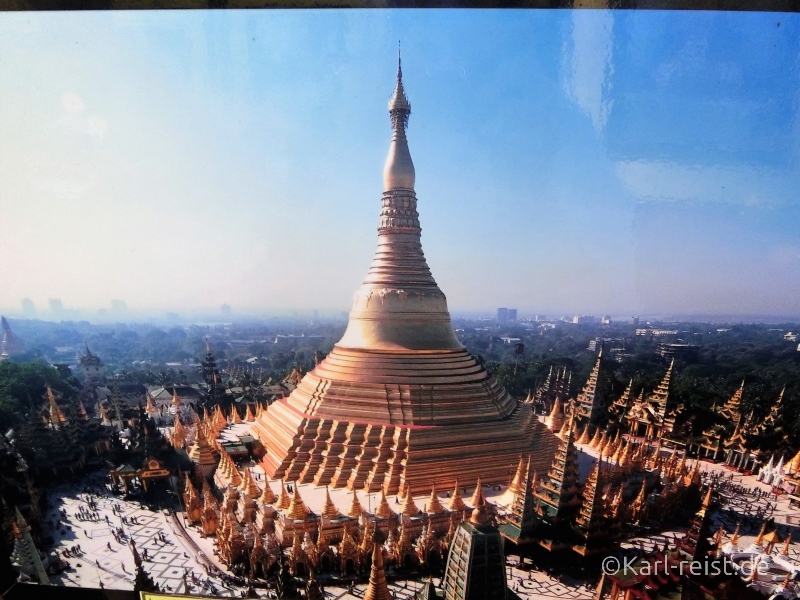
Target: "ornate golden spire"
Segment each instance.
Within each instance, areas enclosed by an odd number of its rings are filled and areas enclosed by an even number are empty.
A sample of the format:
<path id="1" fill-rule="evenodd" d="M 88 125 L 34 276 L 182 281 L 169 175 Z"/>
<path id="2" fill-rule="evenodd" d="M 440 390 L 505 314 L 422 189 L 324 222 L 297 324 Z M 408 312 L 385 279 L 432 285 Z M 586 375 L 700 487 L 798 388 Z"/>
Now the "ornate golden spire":
<path id="1" fill-rule="evenodd" d="M 453 329 L 445 297 L 434 280 L 423 254 L 420 238 L 421 231 L 414 187 L 415 175 L 406 137 L 406 130 L 410 109 L 403 86 L 402 73 L 399 68 L 397 84 L 389 106 L 393 133 L 384 169 L 384 192 L 378 230 L 378 247 L 365 280 L 355 295 L 347 329 L 337 348 L 376 350 L 463 350 L 463 345 L 458 340 Z"/>
<path id="2" fill-rule="evenodd" d="M 522 488 L 522 483 L 525 476 L 525 467 L 524 460 L 522 455 L 520 455 L 519 461 L 516 472 L 508 489 L 508 491 L 514 494 L 519 493 Z"/>
<path id="3" fill-rule="evenodd" d="M 738 544 L 740 537 L 739 530 L 740 532 L 741 520 L 739 523 L 738 521 L 734 532 L 731 538 L 730 542 L 732 546 L 738 546 Z"/>
<path id="4" fill-rule="evenodd" d="M 272 505 L 278 500 L 265 477 L 264 484 L 264 488 L 258 500 L 263 504 L 267 504 Z"/>
<path id="5" fill-rule="evenodd" d="M 388 107 L 394 133 L 384 169 L 384 187 L 386 191 L 397 189 L 403 189 L 414 190 L 415 173 L 405 134 L 411 112 L 411 107 L 406 96 L 403 85 L 400 59 L 398 56 L 398 66 L 396 86 Z"/>
<path id="6" fill-rule="evenodd" d="M 403 502 L 402 507 L 400 512 L 402 515 L 410 517 L 415 516 L 420 513 L 420 509 L 415 505 L 411 492 L 407 488 L 407 492 Z"/>
<path id="7" fill-rule="evenodd" d="M 152 398 L 148 392 L 146 395 L 146 411 L 151 414 L 154 414 L 158 412 L 158 411 L 157 407 L 153 404 Z"/>
<path id="8" fill-rule="evenodd" d="M 381 498 L 377 507 L 375 511 L 375 516 L 381 519 L 387 519 L 392 517 L 395 513 L 391 508 L 386 498 L 385 492 L 383 488 L 381 488 Z"/>
<path id="9" fill-rule="evenodd" d="M 353 499 L 349 509 L 347 515 L 352 518 L 357 518 L 361 516 L 365 512 L 358 498 L 357 494 L 355 490 L 353 490 Z"/>
<path id="10" fill-rule="evenodd" d="M 173 430 L 171 439 L 172 439 L 173 448 L 174 447 L 179 449 L 183 447 L 185 443 L 186 439 L 186 434 L 179 417 L 176 413 L 175 417 Z"/>
<path id="11" fill-rule="evenodd" d="M 481 479 L 479 476 L 476 483 L 476 487 L 470 500 L 469 505 L 473 507 L 477 506 L 477 503 L 482 496 L 482 484 Z"/>
<path id="12" fill-rule="evenodd" d="M 585 428 L 581 436 L 577 439 L 576 443 L 580 444 L 585 445 L 590 443 L 589 430 L 590 432 L 590 425 L 587 423 Z"/>
<path id="13" fill-rule="evenodd" d="M 373 537 L 372 562 L 371 571 L 368 586 L 363 596 L 364 600 L 393 600 L 393 597 L 389 590 L 385 575 L 382 545 L 378 543 Z"/>
<path id="14" fill-rule="evenodd" d="M 179 408 L 182 404 L 180 398 L 177 393 L 177 386 L 173 388 L 173 390 L 172 405 L 177 408 Z"/>
<path id="15" fill-rule="evenodd" d="M 217 462 L 215 461 L 214 454 L 203 433 L 202 428 L 198 427 L 196 433 L 194 442 L 188 454 L 190 459 L 198 465 L 210 465 Z"/>
<path id="16" fill-rule="evenodd" d="M 476 491 L 477 498 L 475 498 L 475 506 L 471 514 L 470 521 L 473 525 L 482 525 L 487 523 L 491 520 L 491 516 L 487 508 L 487 504 L 484 496 L 482 492 L 482 488 L 478 487 Z"/>
<path id="17" fill-rule="evenodd" d="M 431 494 L 425 506 L 425 512 L 428 514 L 440 514 L 446 509 L 442 506 L 436 493 L 435 483 L 434 483 L 431 490 Z"/>
<path id="18" fill-rule="evenodd" d="M 236 424 L 240 424 L 243 422 L 236 406 L 232 406 L 231 411 L 232 409 L 233 423 Z"/>
<path id="19" fill-rule="evenodd" d="M 331 519 L 341 516 L 340 512 L 333 502 L 330 496 L 328 489 L 326 485 L 326 492 L 325 503 L 321 514 L 325 517 Z"/>
<path id="20" fill-rule="evenodd" d="M 281 490 L 280 495 L 275 507 L 283 510 L 289 508 L 291 501 L 286 488 L 285 482 L 281 479 Z"/>
<path id="21" fill-rule="evenodd" d="M 463 511 L 467 508 L 461 496 L 459 483 L 457 478 L 456 481 L 453 493 L 448 504 L 448 510 L 455 512 Z"/>
<path id="22" fill-rule="evenodd" d="M 761 529 L 754 543 L 759 546 L 763 544 L 763 540 L 767 524 L 765 520 L 762 525 Z"/>
<path id="23" fill-rule="evenodd" d="M 294 493 L 287 512 L 287 517 L 294 520 L 302 520 L 311 512 L 305 504 L 300 495 L 297 483 L 294 483 Z"/>
<path id="24" fill-rule="evenodd" d="M 252 476 L 249 468 L 245 467 L 244 470 L 244 477 L 240 486 L 239 486 L 242 491 L 247 494 L 250 498 L 254 499 L 258 498 L 261 494 L 261 490 L 259 489 Z"/>
<path id="25" fill-rule="evenodd" d="M 780 554 L 784 556 L 788 556 L 789 554 L 789 548 L 791 543 L 792 537 L 792 531 L 790 530 L 788 535 L 780 552 Z"/>
<path id="26" fill-rule="evenodd" d="M 713 538 L 712 542 L 714 546 L 718 549 L 720 549 L 722 545 L 723 537 L 724 539 L 725 530 L 723 525 L 720 525 L 719 529 L 718 529 Z"/>
<path id="27" fill-rule="evenodd" d="M 63 414 L 56 401 L 55 395 L 50 387 L 51 386 L 47 386 L 47 395 L 49 403 L 50 422 L 54 424 L 58 424 L 66 422 L 66 419 Z"/>
<path id="28" fill-rule="evenodd" d="M 245 419 L 246 422 L 251 422 L 255 421 L 255 417 L 253 414 L 249 404 L 247 404 Z"/>

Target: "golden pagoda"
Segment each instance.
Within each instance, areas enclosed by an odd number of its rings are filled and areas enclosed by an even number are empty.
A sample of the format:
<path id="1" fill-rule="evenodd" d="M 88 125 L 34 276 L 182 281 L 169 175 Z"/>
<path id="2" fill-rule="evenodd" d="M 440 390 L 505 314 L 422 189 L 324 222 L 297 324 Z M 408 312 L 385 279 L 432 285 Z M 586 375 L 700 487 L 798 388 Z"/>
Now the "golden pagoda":
<path id="1" fill-rule="evenodd" d="M 431 493 L 430 497 L 426 503 L 424 512 L 430 515 L 436 515 L 441 514 L 445 510 L 440 501 L 436 492 L 435 484 L 431 489 Z"/>
<path id="2" fill-rule="evenodd" d="M 350 517 L 356 519 L 360 517 L 365 511 L 358 498 L 356 491 L 354 489 L 353 494 L 353 499 L 350 507 L 347 514 Z"/>
<path id="3" fill-rule="evenodd" d="M 454 487 L 454 491 L 451 497 L 447 507 L 449 511 L 454 512 L 459 512 L 463 514 L 463 512 L 466 508 L 466 505 L 463 500 L 460 491 L 460 487 L 457 480 Z"/>
<path id="4" fill-rule="evenodd" d="M 326 486 L 326 496 L 324 505 L 321 514 L 324 517 L 331 519 L 339 518 L 342 515 L 331 499 L 329 491 Z"/>
<path id="5" fill-rule="evenodd" d="M 179 449 L 183 448 L 185 446 L 186 438 L 186 433 L 178 415 L 176 415 L 175 418 L 174 425 L 170 439 L 171 444 L 174 448 Z"/>
<path id="6" fill-rule="evenodd" d="M 311 512 L 309 508 L 305 504 L 300 495 L 298 486 L 295 483 L 294 488 L 294 493 L 288 507 L 286 515 L 289 519 L 296 520 L 301 520 L 306 518 Z"/>
<path id="7" fill-rule="evenodd" d="M 534 455 L 537 467 L 545 471 L 555 451 L 556 440 L 536 418 L 531 405 L 516 401 L 463 347 L 453 329 L 445 297 L 430 272 L 421 248 L 414 169 L 406 137 L 410 108 L 398 66 L 396 89 L 389 103 L 393 134 L 384 170 L 384 191 L 378 231 L 378 247 L 366 278 L 355 295 L 347 329 L 330 353 L 299 381 L 288 397 L 275 401 L 257 420 L 251 429 L 266 451 L 262 464 L 268 476 L 349 489 L 385 490 L 394 495 L 403 481 L 413 481 L 413 493 L 427 492 L 435 481 L 449 487 L 458 478 L 470 484 L 481 474 L 491 483 L 506 483 L 506 473 L 515 467 L 520 453 Z"/>
<path id="8" fill-rule="evenodd" d="M 381 498 L 377 507 L 374 513 L 377 518 L 382 519 L 389 519 L 395 516 L 394 512 L 391 508 L 386 498 L 385 492 L 381 488 Z"/>
<path id="9" fill-rule="evenodd" d="M 47 385 L 47 395 L 49 406 L 50 424 L 58 425 L 67 421 L 56 401 L 55 396 L 51 388 Z"/>
<path id="10" fill-rule="evenodd" d="M 400 515 L 401 514 L 406 517 L 414 517 L 420 513 L 420 509 L 416 506 L 413 500 L 412 494 L 409 491 L 406 495 L 400 511 Z"/>
<path id="11" fill-rule="evenodd" d="M 522 455 L 520 455 L 519 461 L 515 475 L 511 482 L 507 491 L 512 494 L 519 493 L 525 473 L 525 464 Z"/>
<path id="12" fill-rule="evenodd" d="M 204 478 L 210 478 L 216 466 L 217 462 L 213 452 L 200 427 L 197 427 L 194 442 L 188 453 L 190 459 L 195 463 L 195 467 L 198 475 Z"/>
<path id="13" fill-rule="evenodd" d="M 275 507 L 282 510 L 289 508 L 291 501 L 288 494 L 284 481 L 281 481 L 281 492 Z"/>
<path id="14" fill-rule="evenodd" d="M 192 524 L 200 523 L 202 518 L 203 505 L 187 473 L 185 478 L 183 499 L 186 512 L 186 516 L 189 523 Z"/>
<path id="15" fill-rule="evenodd" d="M 364 600 L 393 600 L 393 596 L 388 588 L 384 568 L 384 560 L 382 546 L 373 540 L 372 560 L 371 571 L 368 585 L 363 596 Z"/>
<path id="16" fill-rule="evenodd" d="M 602 359 L 602 348 L 601 348 L 595 365 L 583 389 L 578 395 L 576 399 L 576 416 L 581 422 L 585 422 L 588 430 L 588 424 L 596 424 L 598 420 L 602 417 L 605 410 L 602 398 L 602 394 L 598 393 L 598 382 Z M 586 442 L 579 441 L 578 443 L 588 443 L 588 438 Z"/>
<path id="17" fill-rule="evenodd" d="M 269 505 L 273 504 L 278 500 L 270 486 L 268 481 L 264 480 L 264 488 L 258 500 L 263 504 L 267 504 Z"/>

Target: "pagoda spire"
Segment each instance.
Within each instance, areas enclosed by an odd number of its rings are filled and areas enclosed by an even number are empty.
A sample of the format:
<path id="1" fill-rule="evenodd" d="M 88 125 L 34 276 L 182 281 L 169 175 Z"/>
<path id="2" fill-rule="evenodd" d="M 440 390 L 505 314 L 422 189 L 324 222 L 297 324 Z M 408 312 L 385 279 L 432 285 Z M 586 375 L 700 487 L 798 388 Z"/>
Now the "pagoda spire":
<path id="1" fill-rule="evenodd" d="M 462 512 L 465 510 L 466 506 L 461 495 L 458 480 L 456 480 L 454 491 L 451 497 L 447 508 L 452 512 L 460 511 Z"/>
<path id="2" fill-rule="evenodd" d="M 462 350 L 463 346 L 455 334 L 447 307 L 446 299 L 433 278 L 423 252 L 420 237 L 421 231 L 415 191 L 415 172 L 406 137 L 406 130 L 411 109 L 404 89 L 401 65 L 398 64 L 396 87 L 388 105 L 393 131 L 383 173 L 384 190 L 378 228 L 378 246 L 366 277 L 355 295 L 347 329 L 336 347 L 352 349 L 383 350 Z M 403 327 L 398 326 L 398 321 L 403 321 Z M 316 369 L 325 365 L 325 360 Z"/>
<path id="3" fill-rule="evenodd" d="M 370 577 L 368 585 L 363 596 L 364 600 L 392 600 L 393 596 L 389 590 L 385 575 L 382 545 L 378 543 L 377 538 L 373 538 L 372 563 Z"/>
<path id="4" fill-rule="evenodd" d="M 381 488 L 381 498 L 379 502 L 378 506 L 374 512 L 375 516 L 381 519 L 387 519 L 391 517 L 395 514 L 391 508 L 386 498 L 385 492 L 383 488 Z"/>
<path id="5" fill-rule="evenodd" d="M 357 518 L 361 516 L 365 511 L 358 498 L 356 490 L 353 490 L 353 499 L 350 507 L 347 513 L 349 517 L 353 518 Z"/>
<path id="6" fill-rule="evenodd" d="M 514 529 L 505 530 L 503 534 L 517 544 L 521 539 L 530 538 L 537 524 L 535 492 L 538 486 L 536 474 L 532 466 L 531 457 L 529 456 L 521 479 L 519 491 L 515 492 L 511 507 L 511 514 L 507 517 L 507 521 Z"/>
<path id="7" fill-rule="evenodd" d="M 49 402 L 50 422 L 55 425 L 57 425 L 66 422 L 66 419 L 56 401 L 55 395 L 49 385 L 47 388 L 47 397 Z"/>
<path id="8" fill-rule="evenodd" d="M 330 519 L 336 518 L 342 515 L 333 502 L 330 496 L 329 490 L 326 485 L 326 491 L 325 502 L 322 510 L 321 515 Z"/>
<path id="9" fill-rule="evenodd" d="M 425 506 L 425 512 L 428 514 L 432 514 L 434 515 L 442 513 L 445 510 L 440 501 L 436 492 L 436 488 L 434 483 L 431 490 L 431 494 Z"/>
<path id="10" fill-rule="evenodd" d="M 310 511 L 305 504 L 300 495 L 297 483 L 294 483 L 294 493 L 290 504 L 287 511 L 287 517 L 294 520 L 305 519 L 310 513 Z"/>

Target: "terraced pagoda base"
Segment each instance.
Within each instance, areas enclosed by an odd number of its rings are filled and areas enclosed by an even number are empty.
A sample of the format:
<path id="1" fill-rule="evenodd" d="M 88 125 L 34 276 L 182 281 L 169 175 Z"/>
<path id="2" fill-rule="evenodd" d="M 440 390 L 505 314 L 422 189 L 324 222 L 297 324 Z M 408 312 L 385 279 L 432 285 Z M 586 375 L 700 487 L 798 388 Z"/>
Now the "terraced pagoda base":
<path id="1" fill-rule="evenodd" d="M 484 483 L 509 483 L 521 455 L 531 455 L 535 469 L 544 474 L 549 467 L 557 445 L 557 437 L 536 419 L 530 405 L 516 402 L 465 350 L 418 353 L 392 353 L 336 348 L 316 369 L 307 375 L 289 397 L 273 403 L 254 424 L 252 432 L 267 450 L 261 464 L 270 477 L 338 488 L 377 490 L 383 487 L 387 494 L 395 494 L 407 483 L 414 493 L 427 493 L 435 482 L 438 489 L 452 488 L 457 480 L 461 485 L 472 486 L 480 476 Z"/>

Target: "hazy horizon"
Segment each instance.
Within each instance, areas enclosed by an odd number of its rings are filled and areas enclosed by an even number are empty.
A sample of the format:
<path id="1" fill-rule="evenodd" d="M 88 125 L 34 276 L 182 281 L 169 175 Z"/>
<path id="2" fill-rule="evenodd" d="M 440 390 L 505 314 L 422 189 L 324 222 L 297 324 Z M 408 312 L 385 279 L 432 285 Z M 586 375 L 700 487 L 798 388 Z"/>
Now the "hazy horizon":
<path id="1" fill-rule="evenodd" d="M 92 314 L 124 299 L 129 314 L 219 314 L 221 304 L 230 304 L 234 315 L 346 311 L 368 267 L 376 244 L 382 170 L 391 132 L 385 106 L 394 86 L 398 38 L 402 40 L 404 81 L 412 108 L 408 136 L 416 170 L 423 249 L 453 314 L 491 314 L 502 305 L 526 314 L 800 316 L 800 206 L 798 202 L 800 131 L 800 17 L 794 14 L 631 11 L 199 11 L 35 13 L 0 13 L 0 223 L 0 314 L 20 315 L 22 298 L 31 298 L 41 319 L 49 316 L 48 299 L 59 298 L 66 309 Z"/>

